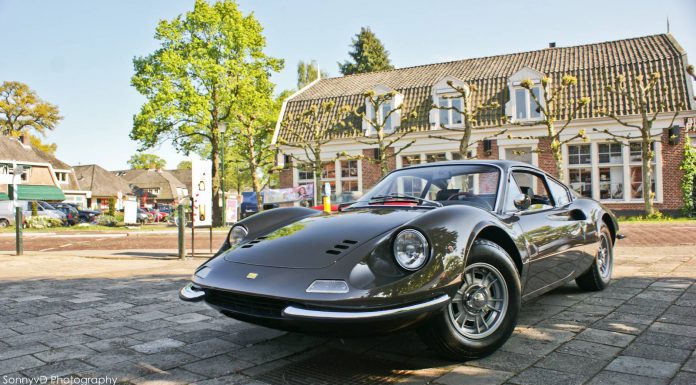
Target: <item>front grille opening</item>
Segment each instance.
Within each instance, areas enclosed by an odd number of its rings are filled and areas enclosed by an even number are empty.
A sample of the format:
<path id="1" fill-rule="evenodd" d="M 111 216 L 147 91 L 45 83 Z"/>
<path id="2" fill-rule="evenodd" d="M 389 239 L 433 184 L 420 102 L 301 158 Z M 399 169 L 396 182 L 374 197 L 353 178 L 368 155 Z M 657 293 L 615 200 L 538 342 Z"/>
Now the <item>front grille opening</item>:
<path id="1" fill-rule="evenodd" d="M 332 249 L 328 250 L 327 249 L 326 253 L 334 255 L 337 255 L 341 253 L 339 250 L 335 250 Z"/>
<path id="2" fill-rule="evenodd" d="M 344 240 L 343 243 L 350 244 L 356 244 L 359 242 L 352 240 Z"/>
<path id="3" fill-rule="evenodd" d="M 335 248 L 344 250 L 349 248 L 349 246 L 338 244 L 339 245 L 334 245 Z"/>
<path id="4" fill-rule="evenodd" d="M 282 311 L 289 305 L 285 301 L 243 294 L 210 289 L 206 289 L 206 294 L 205 299 L 209 304 L 217 306 L 231 312 L 254 316 L 270 318 L 282 318 Z"/>
<path id="5" fill-rule="evenodd" d="M 241 248 L 249 248 L 253 246 L 253 244 L 249 244 L 241 246 Z"/>

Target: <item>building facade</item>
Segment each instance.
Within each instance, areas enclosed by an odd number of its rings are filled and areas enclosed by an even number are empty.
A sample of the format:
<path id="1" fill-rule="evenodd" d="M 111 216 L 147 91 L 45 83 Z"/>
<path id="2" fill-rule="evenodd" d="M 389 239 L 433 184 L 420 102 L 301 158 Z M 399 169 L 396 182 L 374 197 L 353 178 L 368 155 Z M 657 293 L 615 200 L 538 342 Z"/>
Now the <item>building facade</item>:
<path id="1" fill-rule="evenodd" d="M 408 134 L 387 151 L 402 151 L 388 161 L 390 169 L 421 163 L 459 159 L 458 142 L 433 137 L 457 137 L 462 135 L 441 127 L 462 127 L 462 116 L 453 110 L 431 108 L 435 106 L 461 108 L 462 100 L 457 98 L 453 88 L 475 86 L 474 105 L 497 103 L 498 107 L 481 112 L 472 140 L 480 142 L 469 154 L 479 159 L 514 159 L 535 165 L 555 176 L 556 169 L 545 127 L 537 123 L 542 118 L 522 81 L 531 79 L 533 92 L 539 94 L 541 81 L 545 76 L 558 83 L 565 74 L 577 77 L 577 85 L 561 97 L 571 98 L 590 97 L 590 104 L 579 111 L 562 135 L 564 141 L 585 132 L 588 140 L 574 139 L 562 146 L 566 172 L 565 181 L 578 193 L 601 201 L 618 211 L 641 211 L 643 201 L 641 151 L 638 131 L 605 116 L 604 111 L 611 111 L 630 125 L 640 124 L 641 118 L 626 100 L 606 91 L 618 74 L 625 75 L 628 85 L 641 75 L 646 78 L 655 71 L 661 74 L 653 101 L 666 103 L 666 111 L 657 115 L 651 132 L 657 140 L 654 144 L 654 186 L 656 208 L 674 213 L 684 205 L 680 186 L 683 173 L 679 168 L 683 155 L 684 138 L 696 115 L 692 80 L 686 74 L 687 55 L 672 35 L 666 34 L 570 47 L 556 47 L 535 51 L 465 60 L 318 80 L 293 95 L 284 103 L 273 142 L 296 141 L 286 128 L 291 122 L 290 116 L 326 102 L 334 102 L 337 108 L 348 105 L 358 110 L 370 111 L 364 94 L 370 91 L 378 94 L 394 92 L 390 108 L 400 108 L 400 115 L 416 117 L 402 121 L 398 115 L 392 115 L 386 125 L 386 131 L 409 130 Z M 373 135 L 374 129 L 362 121 L 351 118 L 346 123 L 355 129 L 338 132 L 324 148 L 323 159 L 327 159 L 322 176 L 322 182 L 331 184 L 335 201 L 351 201 L 375 184 L 381 175 L 378 165 L 374 164 L 375 149 L 358 142 L 359 137 Z M 279 157 L 281 187 L 292 187 L 312 182 L 313 174 L 290 160 L 303 158 L 303 151 L 289 146 L 279 145 L 284 156 Z M 617 142 L 603 130 L 632 138 Z M 504 129 L 506 134 L 483 141 Z M 672 124 L 675 112 L 680 113 Z"/>

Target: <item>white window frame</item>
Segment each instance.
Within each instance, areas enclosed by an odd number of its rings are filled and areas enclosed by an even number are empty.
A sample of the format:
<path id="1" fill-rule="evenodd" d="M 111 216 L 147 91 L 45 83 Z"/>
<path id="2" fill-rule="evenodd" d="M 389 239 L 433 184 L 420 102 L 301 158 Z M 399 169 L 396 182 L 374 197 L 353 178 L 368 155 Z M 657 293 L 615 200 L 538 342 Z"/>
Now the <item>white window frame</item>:
<path id="1" fill-rule="evenodd" d="M 343 180 L 356 181 L 358 190 L 354 192 L 359 193 L 363 192 L 362 171 L 362 162 L 358 159 L 352 159 L 343 157 L 334 160 L 335 174 L 335 178 L 321 178 L 322 186 L 319 186 L 320 192 L 323 187 L 324 182 L 335 182 L 335 188 L 332 194 L 334 197 L 338 197 L 342 195 L 342 184 Z M 342 177 L 340 161 L 349 161 L 353 160 L 357 162 L 357 177 Z M 314 183 L 313 174 L 311 179 L 300 179 L 299 175 L 300 171 L 297 167 L 293 167 L 293 186 L 297 187 L 304 184 Z"/>
<path id="2" fill-rule="evenodd" d="M 384 107 L 388 106 L 390 111 L 394 110 L 389 117 L 390 121 L 389 125 L 384 127 L 384 133 L 393 133 L 400 125 L 402 111 L 400 109 L 403 103 L 403 95 L 397 92 L 389 101 L 384 102 L 379 106 L 377 119 L 378 123 L 382 125 L 384 118 Z M 365 113 L 365 117 L 367 120 L 372 121 L 375 113 L 373 104 L 372 104 L 367 96 L 364 101 Z M 363 119 L 362 124 L 362 129 L 366 137 L 369 136 L 375 135 L 377 130 L 374 126 Z M 383 85 L 376 85 L 373 89 L 375 97 L 394 91 L 390 88 Z"/>
<path id="3" fill-rule="evenodd" d="M 529 80 L 533 82 L 533 88 L 539 88 L 539 103 L 544 107 L 543 92 L 543 88 L 541 84 L 541 79 L 546 75 L 530 67 L 523 67 L 509 77 L 508 82 L 509 100 L 505 106 L 505 114 L 510 117 L 513 122 L 531 122 L 538 121 L 543 119 L 543 114 L 540 110 L 539 116 L 531 118 L 532 104 L 536 105 L 529 94 L 531 90 L 521 87 L 522 81 Z M 525 99 L 526 117 L 517 119 L 517 101 L 516 90 L 524 90 Z"/>
<path id="4" fill-rule="evenodd" d="M 599 154 L 598 150 L 599 144 L 611 143 L 610 139 L 604 138 L 593 139 L 590 143 L 591 149 L 592 196 L 592 198 L 601 202 L 610 204 L 615 203 L 624 203 L 639 204 L 644 202 L 644 198 L 631 198 L 631 187 L 630 168 L 633 166 L 642 166 L 642 161 L 630 161 L 630 149 L 629 142 L 625 141 L 621 141 L 622 147 L 622 164 L 603 163 L 599 163 Z M 623 175 L 623 197 L 620 199 L 600 199 L 600 175 L 599 168 L 621 167 Z M 663 203 L 662 178 L 662 143 L 655 141 L 653 145 L 655 154 L 653 168 L 653 176 L 655 180 L 655 196 L 654 203 Z M 562 149 L 564 161 L 567 170 L 571 169 L 579 165 L 570 165 L 568 161 L 568 145 L 588 144 L 586 142 L 580 141 L 574 141 L 563 145 Z M 564 183 L 569 184 L 569 173 L 566 173 Z M 637 142 L 633 140 L 630 142 Z"/>
<path id="5" fill-rule="evenodd" d="M 460 88 L 465 90 L 465 92 L 469 92 L 468 86 L 461 80 L 451 76 L 446 76 L 435 83 L 431 91 L 432 104 L 436 106 L 440 106 L 440 98 L 444 98 L 448 108 L 452 106 L 453 100 L 460 100 L 460 110 L 464 109 L 464 101 L 460 94 L 452 86 Z M 452 109 L 443 110 L 439 108 L 432 108 L 429 119 L 432 130 L 442 129 L 443 122 L 440 119 L 441 112 L 445 111 L 448 116 L 448 123 L 444 124 L 445 128 L 459 128 L 464 126 L 464 117 L 461 113 L 461 123 L 451 123 L 454 121 L 453 116 L 458 113 Z"/>

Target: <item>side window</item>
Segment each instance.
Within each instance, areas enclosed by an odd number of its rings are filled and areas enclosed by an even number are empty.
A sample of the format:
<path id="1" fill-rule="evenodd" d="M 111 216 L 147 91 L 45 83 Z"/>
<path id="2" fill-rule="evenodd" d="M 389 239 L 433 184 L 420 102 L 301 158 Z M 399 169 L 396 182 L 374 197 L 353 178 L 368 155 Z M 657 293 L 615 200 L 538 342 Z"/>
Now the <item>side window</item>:
<path id="1" fill-rule="evenodd" d="M 554 205 L 544 179 L 536 174 L 525 172 L 517 171 L 513 173 L 513 177 L 522 193 L 529 195 L 531 198 L 531 205 L 529 210 L 538 210 L 552 208 Z"/>
<path id="2" fill-rule="evenodd" d="M 556 181 L 550 178 L 546 180 L 548 180 L 553 198 L 555 202 L 557 207 L 564 206 L 570 202 L 570 198 L 568 194 L 568 190 L 562 185 Z"/>
<path id="3" fill-rule="evenodd" d="M 522 193 L 514 178 L 510 177 L 508 185 L 506 200 L 504 206 L 504 212 L 517 212 L 518 210 L 514 203 L 515 198 Z"/>

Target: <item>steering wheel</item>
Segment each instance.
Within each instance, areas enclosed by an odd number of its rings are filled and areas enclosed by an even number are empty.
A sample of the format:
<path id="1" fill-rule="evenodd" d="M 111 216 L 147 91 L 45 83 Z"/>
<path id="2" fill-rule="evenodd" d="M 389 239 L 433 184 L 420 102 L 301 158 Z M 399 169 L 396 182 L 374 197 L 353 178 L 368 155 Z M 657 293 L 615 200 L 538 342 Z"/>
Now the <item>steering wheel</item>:
<path id="1" fill-rule="evenodd" d="M 467 191 L 462 191 L 455 193 L 448 197 L 447 200 L 448 201 L 453 200 L 456 198 L 458 199 L 459 196 L 471 197 L 472 198 L 477 198 L 475 195 Z"/>

